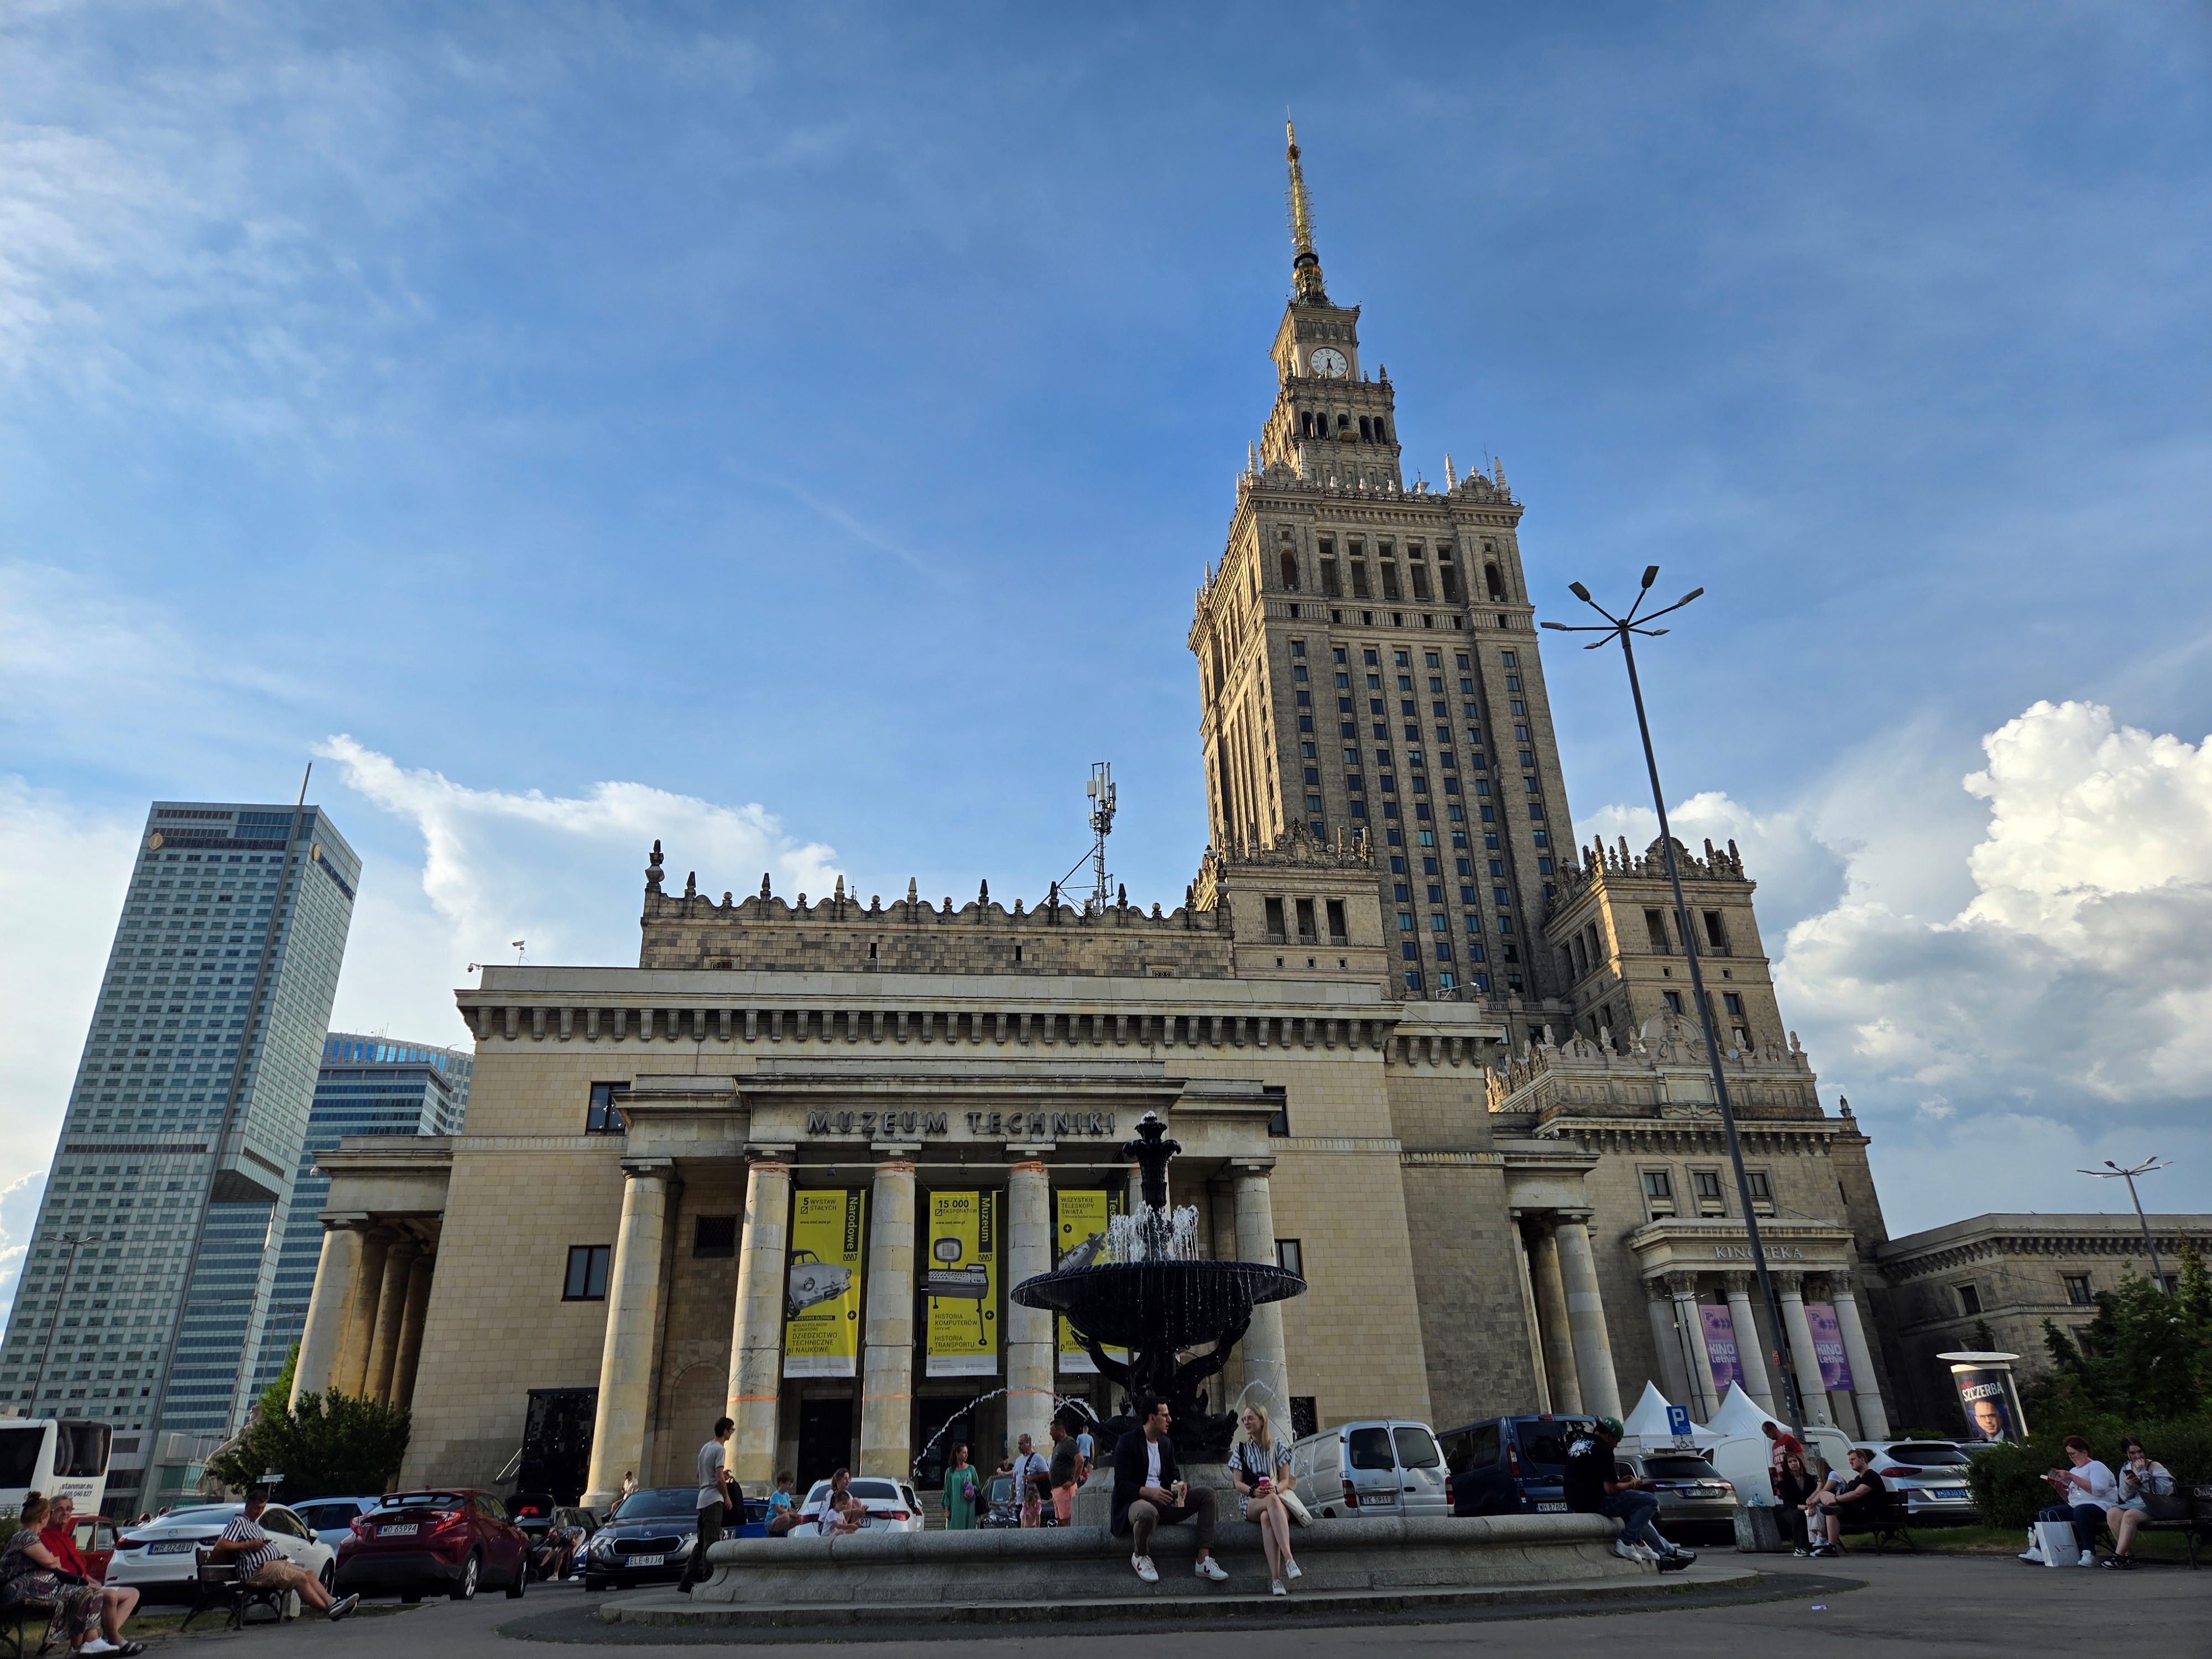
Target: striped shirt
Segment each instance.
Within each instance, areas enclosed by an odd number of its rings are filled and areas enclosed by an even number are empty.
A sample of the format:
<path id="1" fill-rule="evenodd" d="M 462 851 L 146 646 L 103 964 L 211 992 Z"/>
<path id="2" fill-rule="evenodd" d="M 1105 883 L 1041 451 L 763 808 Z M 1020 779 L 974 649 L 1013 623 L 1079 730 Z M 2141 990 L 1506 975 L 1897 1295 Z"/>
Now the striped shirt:
<path id="1" fill-rule="evenodd" d="M 241 1512 L 226 1526 L 222 1535 L 225 1541 L 260 1545 L 258 1548 L 236 1552 L 234 1557 L 240 1578 L 248 1578 L 269 1563 L 280 1558 L 282 1553 L 261 1526 Z"/>

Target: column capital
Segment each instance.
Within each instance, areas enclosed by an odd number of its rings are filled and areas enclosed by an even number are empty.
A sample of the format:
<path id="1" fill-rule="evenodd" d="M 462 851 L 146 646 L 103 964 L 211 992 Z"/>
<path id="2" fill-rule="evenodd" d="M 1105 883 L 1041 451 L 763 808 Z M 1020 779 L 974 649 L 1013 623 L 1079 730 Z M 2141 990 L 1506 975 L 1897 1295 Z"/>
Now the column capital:
<path id="1" fill-rule="evenodd" d="M 322 1224 L 326 1231 L 342 1230 L 366 1231 L 375 1225 L 375 1218 L 368 1212 L 326 1212 L 321 1217 Z"/>
<path id="2" fill-rule="evenodd" d="M 1676 1299 L 1685 1298 L 1696 1299 L 1698 1275 L 1686 1272 L 1671 1272 L 1664 1275 L 1670 1295 Z"/>
<path id="3" fill-rule="evenodd" d="M 1831 1299 L 1838 1305 L 1856 1303 L 1856 1288 L 1849 1271 L 1838 1271 L 1829 1273 L 1827 1286 Z"/>
<path id="4" fill-rule="evenodd" d="M 1029 1174 L 1048 1175 L 1048 1167 L 1034 1149 L 1017 1146 L 1006 1148 L 1010 1158 L 1008 1168 L 1010 1174 Z"/>
<path id="5" fill-rule="evenodd" d="M 1753 1275 L 1739 1272 L 1732 1272 L 1725 1274 L 1724 1279 L 1728 1294 L 1731 1299 L 1741 1297 L 1747 1299 L 1753 1288 Z"/>
<path id="6" fill-rule="evenodd" d="M 1649 1300 L 1655 1304 L 1663 1305 L 1669 1304 L 1672 1299 L 1670 1289 L 1662 1277 L 1648 1277 L 1644 1281 L 1644 1286 Z"/>
<path id="7" fill-rule="evenodd" d="M 1017 1166 L 1028 1163 L 1036 1164 L 1040 1168 L 1043 1167 L 1042 1161 L 1043 1155 L 1056 1150 L 1056 1141 L 1047 1140 L 1040 1142 L 1025 1141 L 1007 1143 L 1003 1149 L 1004 1154 Z"/>
<path id="8" fill-rule="evenodd" d="M 787 1164 L 796 1153 L 796 1144 L 747 1143 L 743 1149 L 743 1156 L 750 1164 L 762 1165 Z"/>
<path id="9" fill-rule="evenodd" d="M 1572 1224 L 1586 1227 L 1595 1214 L 1590 1208 L 1574 1208 L 1555 1207 L 1549 1213 L 1554 1225 Z"/>
<path id="10" fill-rule="evenodd" d="M 1770 1274 L 1770 1279 L 1778 1297 L 1802 1298 L 1803 1274 L 1794 1272 L 1774 1272 Z"/>
<path id="11" fill-rule="evenodd" d="M 1265 1177 L 1269 1176 L 1275 1166 L 1276 1159 L 1272 1156 L 1266 1157 L 1231 1158 L 1225 1161 L 1241 1176 Z"/>
<path id="12" fill-rule="evenodd" d="M 878 1155 L 874 1166 L 874 1173 L 878 1176 L 903 1174 L 911 1175 L 915 1172 L 915 1166 L 908 1154 L 920 1149 L 900 1146 L 875 1148 Z"/>
<path id="13" fill-rule="evenodd" d="M 628 1179 L 672 1179 L 674 1176 L 677 1166 L 673 1158 L 623 1158 L 620 1165 Z"/>
<path id="14" fill-rule="evenodd" d="M 871 1150 L 879 1160 L 878 1168 L 885 1162 L 906 1162 L 922 1149 L 921 1143 L 878 1141 L 871 1143 Z"/>

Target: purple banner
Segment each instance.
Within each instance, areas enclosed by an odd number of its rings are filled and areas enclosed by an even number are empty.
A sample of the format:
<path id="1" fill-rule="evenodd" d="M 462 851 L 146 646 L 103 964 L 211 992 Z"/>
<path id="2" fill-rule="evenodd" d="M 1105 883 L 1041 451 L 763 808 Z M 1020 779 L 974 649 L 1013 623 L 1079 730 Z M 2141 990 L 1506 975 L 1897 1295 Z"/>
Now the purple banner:
<path id="1" fill-rule="evenodd" d="M 1742 1387 L 1743 1376 L 1737 1341 L 1729 1307 L 1701 1303 L 1699 1310 L 1716 1396 L 1731 1383 Z"/>
<path id="2" fill-rule="evenodd" d="M 1855 1387 L 1834 1309 L 1831 1304 L 1809 1303 L 1804 1305 L 1824 1391 L 1847 1391 Z"/>

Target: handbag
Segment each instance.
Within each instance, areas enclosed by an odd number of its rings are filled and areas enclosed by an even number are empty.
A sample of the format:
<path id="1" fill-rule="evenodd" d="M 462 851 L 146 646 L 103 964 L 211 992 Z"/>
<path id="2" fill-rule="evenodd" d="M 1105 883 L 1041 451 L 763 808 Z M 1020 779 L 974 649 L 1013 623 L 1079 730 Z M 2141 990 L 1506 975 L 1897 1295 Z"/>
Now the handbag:
<path id="1" fill-rule="evenodd" d="M 1293 1523 L 1301 1526 L 1310 1526 L 1314 1524 L 1313 1516 L 1301 1498 L 1295 1492 L 1285 1489 L 1277 1494 Z"/>
<path id="2" fill-rule="evenodd" d="M 2072 1522 L 2039 1521 L 2034 1528 L 2036 1542 L 2045 1566 L 2057 1567 L 2075 1565 L 2078 1559 L 2081 1547 Z"/>

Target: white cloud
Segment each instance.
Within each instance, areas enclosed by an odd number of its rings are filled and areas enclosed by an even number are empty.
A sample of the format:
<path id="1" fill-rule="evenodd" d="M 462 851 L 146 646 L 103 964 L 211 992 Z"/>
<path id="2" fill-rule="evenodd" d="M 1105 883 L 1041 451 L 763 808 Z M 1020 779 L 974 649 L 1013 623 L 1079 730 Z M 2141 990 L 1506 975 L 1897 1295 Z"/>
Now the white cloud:
<path id="1" fill-rule="evenodd" d="M 0 1189 L 0 1326 L 8 1322 L 28 1243 L 34 1227 L 46 1180 L 45 1170 L 33 1170 L 19 1175 Z"/>
<path id="2" fill-rule="evenodd" d="M 2131 1162 L 2152 1150 L 2189 1156 L 2153 1200 L 2167 1208 L 2204 1207 L 2212 1191 L 2212 1132 L 2203 1124 L 2212 1076 L 2212 746 L 2124 726 L 2100 705 L 2039 702 L 1983 738 L 1986 767 L 1962 779 L 1963 797 L 1987 803 L 1975 835 L 1960 835 L 1954 806 L 1869 788 L 1866 757 L 1855 757 L 1814 806 L 1763 817 L 1717 793 L 1696 796 L 1671 814 L 1679 839 L 1735 837 L 1761 888 L 1761 917 L 1786 1020 L 1801 1029 L 1828 1095 L 1848 1094 L 1875 1136 L 1875 1164 L 1893 1228 L 1917 1228 L 1984 1209 L 2106 1209 L 2125 1201 L 2075 1173 L 2108 1157 Z M 1656 831 L 1649 810 L 1608 807 L 1584 819 L 1584 828 L 1643 847 Z"/>
<path id="3" fill-rule="evenodd" d="M 732 808 L 635 782 L 603 782 L 573 798 L 472 788 L 429 770 L 410 769 L 342 734 L 330 738 L 317 752 L 337 763 L 344 784 L 378 808 L 410 822 L 422 838 L 422 862 L 414 870 L 374 859 L 366 865 L 333 1024 L 349 1029 L 387 1027 L 396 1034 L 434 1041 L 465 1042 L 450 997 L 470 961 L 512 962 L 514 939 L 526 939 L 528 962 L 635 964 L 646 855 L 656 838 L 665 843 L 672 890 L 696 868 L 705 887 L 748 890 L 767 872 L 779 893 L 828 893 L 838 872 L 831 848 L 789 837 L 776 817 L 757 804 Z"/>

